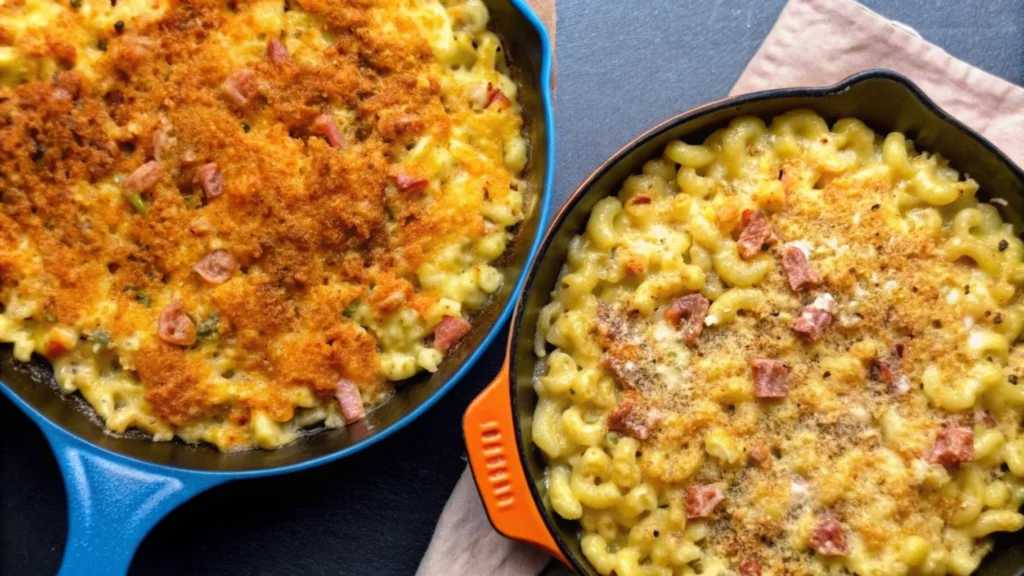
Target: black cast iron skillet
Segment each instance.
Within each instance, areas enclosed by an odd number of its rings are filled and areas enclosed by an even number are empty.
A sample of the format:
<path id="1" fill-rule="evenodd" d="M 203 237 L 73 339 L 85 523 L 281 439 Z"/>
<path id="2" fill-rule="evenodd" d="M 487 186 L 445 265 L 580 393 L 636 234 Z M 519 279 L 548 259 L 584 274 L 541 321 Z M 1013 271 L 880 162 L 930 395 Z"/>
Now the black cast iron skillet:
<path id="1" fill-rule="evenodd" d="M 502 38 L 518 89 L 531 151 L 525 177 L 527 201 L 531 204 L 526 221 L 517 228 L 515 238 L 497 266 L 505 273 L 505 283 L 486 308 L 474 317 L 472 330 L 434 374 L 401 384 L 395 396 L 365 419 L 346 428 L 318 431 L 275 451 L 252 451 L 225 455 L 209 447 L 196 447 L 177 442 L 153 443 L 141 434 L 111 435 L 80 396 L 65 397 L 59 393 L 47 363 L 38 359 L 24 366 L 12 360 L 10 345 L 0 346 L 0 391 L 5 394 L 41 428 L 53 448 L 67 487 L 69 514 L 68 538 L 60 574 L 124 575 L 139 542 L 160 518 L 192 496 L 212 486 L 235 479 L 292 472 L 343 458 L 388 436 L 425 411 L 462 377 L 494 338 L 508 316 L 524 281 L 524 272 L 536 252 L 547 218 L 554 161 L 554 131 L 550 89 L 552 50 L 544 26 L 523 0 L 486 0 L 494 31 Z"/>
<path id="2" fill-rule="evenodd" d="M 1007 201 L 1012 212 L 1003 215 L 1019 227 L 1024 199 L 1024 172 L 985 139 L 943 111 L 906 78 L 891 71 L 877 70 L 860 73 L 830 87 L 769 90 L 719 101 L 675 116 L 636 138 L 594 171 L 578 188 L 555 217 L 527 277 L 526 290 L 515 309 L 504 370 L 467 410 L 463 425 L 470 463 L 492 524 L 503 535 L 542 546 L 582 575 L 598 576 L 579 549 L 577 522 L 565 521 L 552 512 L 545 499 L 545 461 L 531 439 L 531 424 L 537 397 L 532 386 L 537 361 L 532 348 L 538 314 L 548 301 L 567 253 L 570 240 L 583 230 L 595 203 L 617 192 L 626 176 L 638 172 L 646 161 L 659 156 L 669 140 L 699 141 L 737 116 L 752 115 L 766 119 L 797 108 L 812 109 L 831 122 L 843 117 L 856 117 L 879 133 L 902 131 L 921 149 L 941 153 L 960 173 L 967 173 L 980 184 L 982 198 L 1000 197 Z M 977 571 L 978 576 L 1018 576 L 1024 573 L 1024 534 L 999 534 L 994 549 Z"/>

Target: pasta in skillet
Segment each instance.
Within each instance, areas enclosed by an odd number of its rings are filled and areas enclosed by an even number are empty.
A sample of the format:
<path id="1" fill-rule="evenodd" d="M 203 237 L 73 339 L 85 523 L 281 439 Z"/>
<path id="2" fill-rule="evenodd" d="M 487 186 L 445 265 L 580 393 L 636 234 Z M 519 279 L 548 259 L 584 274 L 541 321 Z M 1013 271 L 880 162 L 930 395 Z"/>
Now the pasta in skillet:
<path id="1" fill-rule="evenodd" d="M 676 141 L 624 182 L 618 195 L 599 200 L 583 233 L 573 239 L 552 299 L 539 315 L 536 352 L 542 364 L 535 382 L 538 401 L 532 425 L 532 439 L 547 458 L 546 497 L 557 515 L 580 523 L 582 552 L 601 575 L 660 576 L 698 574 L 970 574 L 991 547 L 990 535 L 1024 528 L 1024 382 L 1024 348 L 1016 344 L 1024 326 L 1024 246 L 1005 219 L 1006 203 L 978 201 L 976 182 L 959 174 L 940 156 L 921 151 L 899 132 L 881 136 L 854 118 L 828 124 L 813 112 L 798 109 L 765 122 L 753 117 L 737 118 L 699 145 Z"/>
<path id="2" fill-rule="evenodd" d="M 469 317 L 502 285 L 503 273 L 494 265 L 527 212 L 521 175 L 529 157 L 518 98 L 498 37 L 488 29 L 489 13 L 481 0 L 13 0 L 0 5 L 0 216 L 0 336 L 23 362 L 37 352 L 53 362 L 57 381 L 65 392 L 79 391 L 111 430 L 141 429 L 157 439 L 209 443 L 223 450 L 279 447 L 312 425 L 344 426 L 390 397 L 393 382 L 435 370 L 470 327 Z"/>

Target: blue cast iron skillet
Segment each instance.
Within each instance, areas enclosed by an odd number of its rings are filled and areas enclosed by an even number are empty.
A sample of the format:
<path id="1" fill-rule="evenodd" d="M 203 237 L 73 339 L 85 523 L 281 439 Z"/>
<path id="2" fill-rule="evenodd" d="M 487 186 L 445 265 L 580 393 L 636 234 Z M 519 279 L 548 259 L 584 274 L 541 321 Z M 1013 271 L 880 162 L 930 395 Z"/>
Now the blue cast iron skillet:
<path id="1" fill-rule="evenodd" d="M 568 251 L 570 240 L 583 230 L 594 206 L 600 200 L 617 192 L 626 176 L 638 172 L 646 161 L 660 155 L 668 142 L 677 138 L 696 143 L 737 116 L 752 115 L 766 120 L 793 109 L 804 108 L 816 111 L 831 123 L 842 117 L 856 117 L 881 134 L 899 130 L 915 141 L 918 149 L 941 153 L 953 167 L 978 181 L 982 199 L 1003 198 L 1010 210 L 1002 210 L 1004 218 L 1021 230 L 1020 214 L 1024 214 L 1024 172 L 991 143 L 941 109 L 907 78 L 885 69 L 858 73 L 835 85 L 819 88 L 791 88 L 763 91 L 718 101 L 682 113 L 652 128 L 622 148 L 584 180 L 553 219 L 532 267 L 527 272 L 526 288 L 513 316 L 505 372 L 471 404 L 464 425 L 470 463 L 493 526 L 505 536 L 538 544 L 569 564 L 580 575 L 597 576 L 597 572 L 580 551 L 577 522 L 564 520 L 552 511 L 546 500 L 545 460 L 533 444 L 531 426 L 537 399 L 533 384 L 537 361 L 532 347 L 539 313 L 548 300 Z M 976 576 L 1024 576 L 1024 532 L 996 535 L 994 548 L 978 569 Z"/>
<path id="2" fill-rule="evenodd" d="M 289 473 L 338 460 L 368 447 L 394 433 L 427 410 L 469 371 L 507 320 L 538 246 L 548 218 L 554 163 L 554 128 L 551 97 L 552 46 L 542 22 L 523 0 L 486 0 L 494 29 L 502 38 L 520 90 L 519 96 L 532 149 L 526 179 L 533 206 L 501 263 L 506 282 L 489 306 L 474 318 L 474 328 L 436 373 L 401 385 L 391 401 L 369 414 L 366 420 L 344 429 L 318 431 L 278 450 L 222 454 L 211 448 L 190 446 L 179 442 L 153 443 L 140 434 L 111 435 L 79 395 L 64 397 L 57 391 L 49 366 L 41 359 L 22 365 L 12 359 L 10 346 L 0 346 L 0 389 L 43 431 L 55 454 L 68 491 L 69 529 L 60 575 L 125 575 L 138 544 L 162 517 L 193 496 L 213 486 L 233 480 Z"/>

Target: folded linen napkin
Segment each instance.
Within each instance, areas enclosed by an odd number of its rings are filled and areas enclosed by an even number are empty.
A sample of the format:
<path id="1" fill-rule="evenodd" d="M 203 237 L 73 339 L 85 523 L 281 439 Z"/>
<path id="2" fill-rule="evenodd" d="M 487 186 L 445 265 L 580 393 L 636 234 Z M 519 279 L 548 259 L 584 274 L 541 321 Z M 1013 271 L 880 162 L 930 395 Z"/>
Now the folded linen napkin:
<path id="1" fill-rule="evenodd" d="M 762 45 L 731 91 L 732 95 L 773 88 L 830 85 L 856 72 L 873 68 L 888 68 L 908 76 L 944 109 L 989 139 L 1019 165 L 1024 163 L 1024 89 L 964 63 L 924 39 L 905 26 L 883 17 L 850 0 L 790 0 Z M 550 559 L 547 553 L 528 545 L 503 538 L 491 528 L 469 469 L 463 474 L 444 509 L 417 576 L 538 576 Z M 554 15 L 553 0 L 531 0 L 541 14 Z M 553 19 L 547 21 L 553 32 Z"/>

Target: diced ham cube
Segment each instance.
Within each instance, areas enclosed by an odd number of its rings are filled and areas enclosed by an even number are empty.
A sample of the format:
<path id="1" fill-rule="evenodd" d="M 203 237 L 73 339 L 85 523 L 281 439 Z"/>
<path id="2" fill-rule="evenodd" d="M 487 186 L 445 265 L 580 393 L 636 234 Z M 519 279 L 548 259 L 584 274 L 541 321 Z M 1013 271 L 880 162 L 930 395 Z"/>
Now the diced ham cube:
<path id="1" fill-rule="evenodd" d="M 973 440 L 973 432 L 970 428 L 958 426 L 945 426 L 938 431 L 935 442 L 926 457 L 927 462 L 939 464 L 947 468 L 955 467 L 962 463 L 971 461 L 974 455 Z"/>
<path id="2" fill-rule="evenodd" d="M 619 432 L 641 441 L 647 440 L 653 434 L 661 420 L 661 413 L 656 409 L 650 409 L 640 406 L 632 396 L 628 396 L 612 410 L 608 417 L 608 426 L 610 430 Z"/>
<path id="3" fill-rule="evenodd" d="M 222 86 L 222 90 L 229 101 L 239 106 L 245 106 L 256 92 L 257 87 L 256 82 L 256 74 L 251 70 L 243 68 L 236 71 L 226 79 Z"/>
<path id="4" fill-rule="evenodd" d="M 401 193 L 406 194 L 412 194 L 421 192 L 427 188 L 429 180 L 425 178 L 417 178 L 408 174 L 403 171 L 400 171 L 395 174 L 394 178 L 397 190 Z"/>
<path id="5" fill-rule="evenodd" d="M 511 106 L 511 102 L 502 90 L 495 87 L 490 83 L 488 83 L 487 90 L 487 102 L 485 108 L 488 108 L 493 105 L 497 105 L 498 109 L 507 109 Z"/>
<path id="6" fill-rule="evenodd" d="M 151 189 L 159 180 L 162 174 L 162 169 L 160 164 L 155 161 L 150 161 L 141 165 L 132 172 L 124 182 L 123 186 L 124 190 L 127 194 L 135 194 L 145 192 Z"/>
<path id="7" fill-rule="evenodd" d="M 710 515 L 717 505 L 726 499 L 725 490 L 719 485 L 699 485 L 688 489 L 686 495 L 686 509 L 688 518 L 704 518 Z"/>
<path id="8" fill-rule="evenodd" d="M 185 312 L 180 301 L 174 301 L 161 312 L 158 322 L 158 337 L 169 344 L 181 346 L 189 346 L 195 342 L 196 336 L 196 329 L 194 323 Z"/>
<path id="9" fill-rule="evenodd" d="M 192 269 L 206 282 L 215 285 L 224 283 L 237 271 L 239 267 L 237 262 L 230 253 L 225 250 L 221 249 L 212 252 L 203 257 Z"/>
<path id="10" fill-rule="evenodd" d="M 737 243 L 738 253 L 742 259 L 747 260 L 754 258 L 769 246 L 778 240 L 770 224 L 763 212 L 746 209 L 743 213 L 742 218 L 744 228 Z"/>
<path id="11" fill-rule="evenodd" d="M 310 130 L 313 134 L 324 137 L 332 147 L 339 148 L 343 145 L 344 139 L 337 125 L 333 115 L 325 113 L 317 117 L 311 125 Z"/>
<path id="12" fill-rule="evenodd" d="M 816 298 L 811 304 L 803 308 L 799 316 L 793 323 L 793 330 L 801 334 L 808 336 L 810 340 L 814 341 L 818 340 L 831 323 L 835 309 L 834 299 L 829 293 Z"/>
<path id="13" fill-rule="evenodd" d="M 768 359 L 754 358 L 750 360 L 754 380 L 754 393 L 756 398 L 781 398 L 787 396 L 789 392 L 788 385 L 788 370 L 780 361 Z"/>
<path id="14" fill-rule="evenodd" d="M 289 61 L 289 56 L 286 46 L 276 38 L 271 38 L 267 44 L 266 52 L 268 60 L 275 65 L 283 64 Z"/>
<path id="15" fill-rule="evenodd" d="M 651 204 L 653 200 L 650 196 L 643 194 L 637 194 L 630 199 L 630 204 L 635 205 L 647 205 Z"/>
<path id="16" fill-rule="evenodd" d="M 792 290 L 799 291 L 819 284 L 820 280 L 818 274 L 809 263 L 805 254 L 799 247 L 789 244 L 783 249 L 782 256 L 782 263 L 785 274 Z"/>
<path id="17" fill-rule="evenodd" d="M 748 558 L 741 563 L 738 569 L 740 576 L 761 576 L 761 567 L 759 561 L 755 558 Z"/>
<path id="18" fill-rule="evenodd" d="M 159 129 L 154 132 L 152 137 L 153 157 L 156 162 L 161 162 L 163 158 L 163 155 L 170 143 L 170 138 L 165 130 Z"/>
<path id="19" fill-rule="evenodd" d="M 335 395 L 339 403 L 342 415 L 346 422 L 350 424 L 365 417 L 365 410 L 359 389 L 352 381 L 342 378 L 337 381 Z"/>
<path id="20" fill-rule="evenodd" d="M 848 554 L 849 550 L 844 529 L 835 518 L 826 513 L 817 523 L 813 529 L 811 537 L 811 543 L 815 550 L 823 555 L 830 556 L 844 556 Z"/>
<path id="21" fill-rule="evenodd" d="M 906 376 L 900 375 L 898 373 L 905 346 L 902 342 L 898 342 L 889 352 L 885 358 L 871 360 L 869 375 L 870 379 L 887 384 L 891 391 L 899 395 L 909 390 L 909 380 Z"/>
<path id="22" fill-rule="evenodd" d="M 685 319 L 685 323 L 681 327 L 683 340 L 691 344 L 695 343 L 701 334 L 704 327 L 704 322 L 710 306 L 709 300 L 700 294 L 694 293 L 674 300 L 664 313 L 666 320 L 675 326 L 680 327 L 681 320 Z"/>
<path id="23" fill-rule="evenodd" d="M 197 171 L 193 179 L 193 183 L 200 186 L 203 190 L 206 198 L 211 199 L 218 197 L 223 193 L 223 177 L 216 163 L 211 162 L 200 167 Z"/>
<path id="24" fill-rule="evenodd" d="M 434 346 L 443 353 L 447 353 L 451 347 L 467 334 L 471 328 L 471 324 L 462 318 L 454 316 L 444 316 L 435 329 L 435 335 Z"/>

